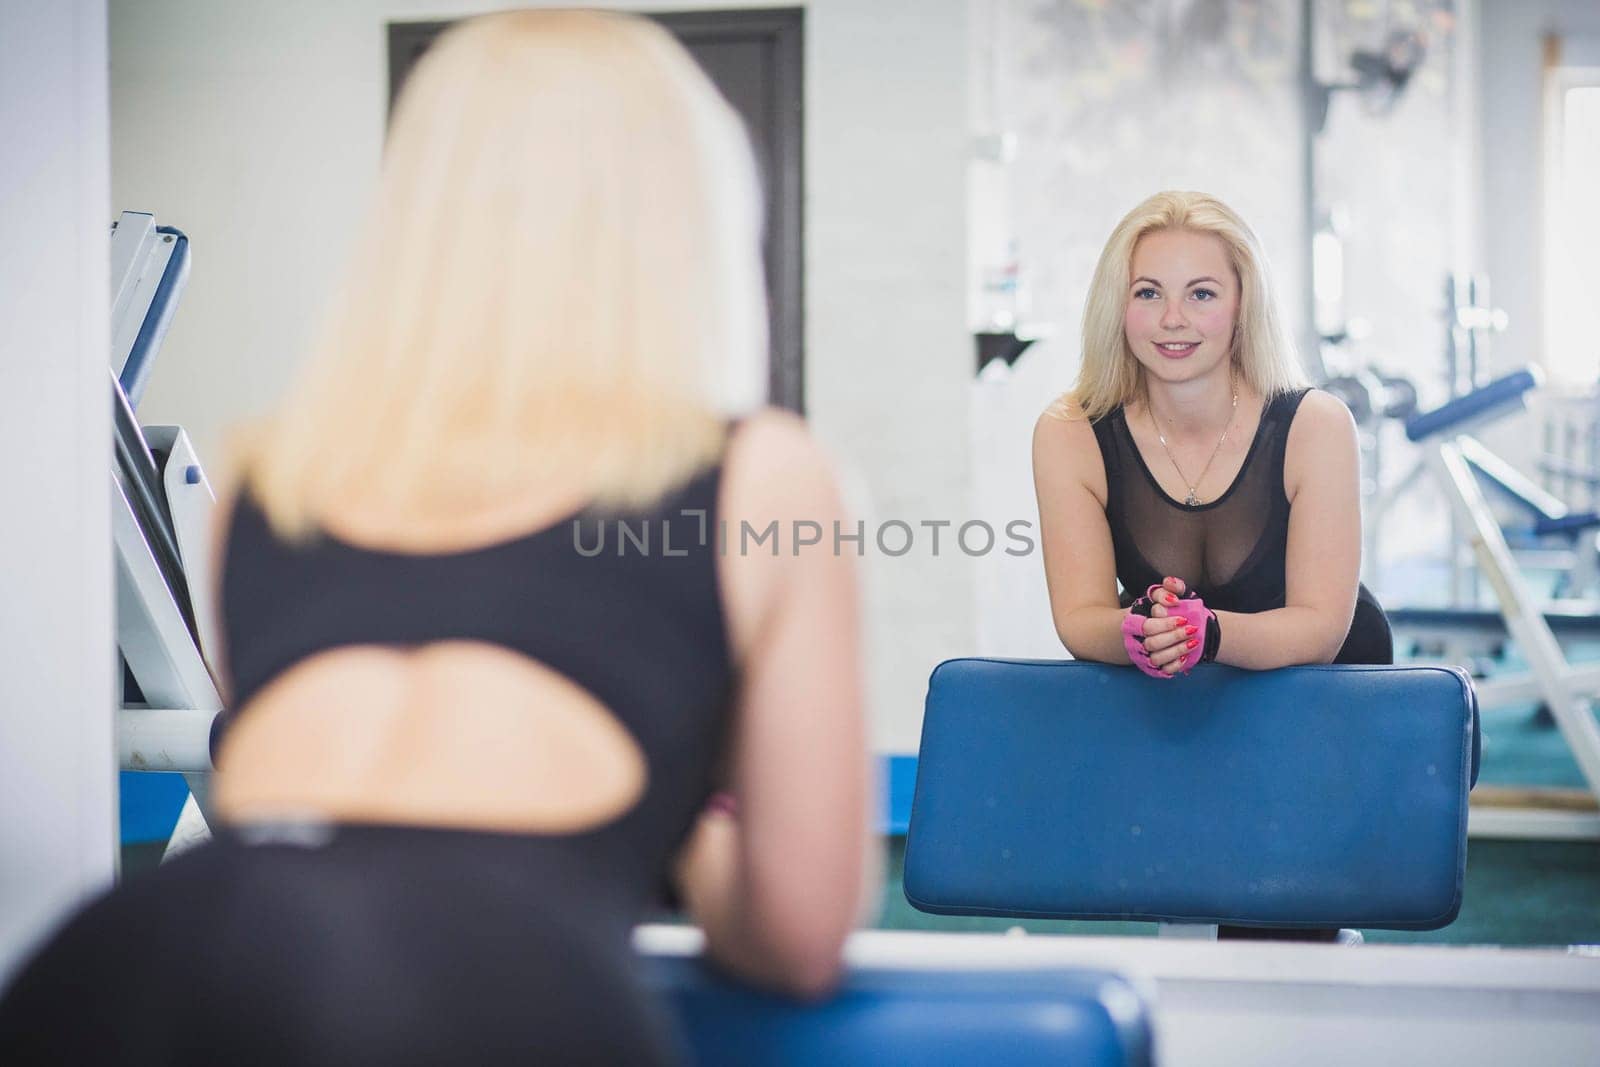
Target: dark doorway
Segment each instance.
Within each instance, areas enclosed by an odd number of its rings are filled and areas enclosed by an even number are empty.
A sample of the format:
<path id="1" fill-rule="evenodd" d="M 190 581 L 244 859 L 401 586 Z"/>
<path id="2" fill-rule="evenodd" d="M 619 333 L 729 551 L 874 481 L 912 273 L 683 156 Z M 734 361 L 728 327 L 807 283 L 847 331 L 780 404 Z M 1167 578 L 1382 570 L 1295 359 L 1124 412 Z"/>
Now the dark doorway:
<path id="1" fill-rule="evenodd" d="M 769 308 L 770 353 L 769 398 L 772 403 L 799 412 L 803 411 L 803 352 L 802 131 L 803 123 L 802 78 L 803 12 L 797 8 L 650 14 L 685 45 L 744 121 L 752 143 L 765 199 L 764 252 Z M 388 24 L 390 108 L 412 66 L 450 22 L 432 21 Z"/>

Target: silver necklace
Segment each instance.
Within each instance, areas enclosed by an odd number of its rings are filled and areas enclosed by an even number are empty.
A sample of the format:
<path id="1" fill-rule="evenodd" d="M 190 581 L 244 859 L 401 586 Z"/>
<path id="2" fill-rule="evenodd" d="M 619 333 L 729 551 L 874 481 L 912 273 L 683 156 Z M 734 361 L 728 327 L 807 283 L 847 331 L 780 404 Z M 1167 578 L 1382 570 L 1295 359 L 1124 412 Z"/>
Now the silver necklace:
<path id="1" fill-rule="evenodd" d="M 1185 506 L 1193 507 L 1202 503 L 1197 494 L 1197 487 L 1207 474 L 1232 426 L 1236 413 L 1239 396 L 1235 385 L 1233 393 L 1229 419 L 1211 454 L 1197 479 L 1192 482 L 1186 477 L 1169 447 L 1159 422 L 1155 418 L 1153 408 L 1150 413 L 1157 429 L 1158 439 L 1179 477 L 1188 490 L 1183 502 Z"/>

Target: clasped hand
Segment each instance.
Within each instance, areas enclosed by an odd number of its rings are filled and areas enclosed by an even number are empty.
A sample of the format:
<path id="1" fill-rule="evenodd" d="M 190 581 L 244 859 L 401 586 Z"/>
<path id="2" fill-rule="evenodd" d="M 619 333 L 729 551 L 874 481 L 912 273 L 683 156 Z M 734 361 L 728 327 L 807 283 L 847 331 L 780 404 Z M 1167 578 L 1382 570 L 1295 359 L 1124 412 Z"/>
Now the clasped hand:
<path id="1" fill-rule="evenodd" d="M 1146 673 L 1158 677 L 1170 677 L 1193 666 L 1198 661 L 1204 640 L 1204 618 L 1191 618 L 1185 610 L 1188 604 L 1199 604 L 1192 600 L 1181 606 L 1179 602 L 1187 592 L 1186 584 L 1180 578 L 1168 577 L 1158 586 L 1152 586 L 1148 593 L 1150 604 L 1148 617 L 1130 611 L 1123 624 L 1124 638 L 1131 662 Z"/>

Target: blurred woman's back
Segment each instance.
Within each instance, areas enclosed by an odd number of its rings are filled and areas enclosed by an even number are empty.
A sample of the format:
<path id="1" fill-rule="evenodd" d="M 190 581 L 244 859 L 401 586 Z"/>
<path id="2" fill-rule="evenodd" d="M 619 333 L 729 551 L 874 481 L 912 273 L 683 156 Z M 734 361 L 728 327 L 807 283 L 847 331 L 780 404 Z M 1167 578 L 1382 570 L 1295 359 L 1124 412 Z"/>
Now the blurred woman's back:
<path id="1" fill-rule="evenodd" d="M 844 521 L 831 468 L 797 419 L 754 409 L 767 376 L 754 168 L 736 118 L 680 47 L 644 20 L 590 13 L 522 12 L 477 19 L 446 34 L 418 65 L 396 111 L 378 197 L 321 341 L 284 403 L 245 440 L 239 487 L 221 507 L 222 665 L 231 698 L 215 793 L 228 825 L 215 843 L 98 902 L 26 971 L 0 1010 L 0 1049 L 25 1017 L 56 1055 L 198 1058 L 427 1059 L 437 1052 L 645 1061 L 667 1055 L 668 1041 L 633 975 L 627 933 L 672 874 L 719 961 L 756 982 L 808 994 L 828 987 L 862 898 L 867 806 L 855 576 L 848 557 L 827 551 L 744 554 L 740 529 Z M 186 996 L 215 1040 L 150 1031 L 150 1002 Z M 724 784 L 738 797 L 738 818 L 702 806 Z M 192 957 L 159 966 L 164 943 L 194 944 Z M 104 1043 L 131 1028 L 145 1043 Z"/>

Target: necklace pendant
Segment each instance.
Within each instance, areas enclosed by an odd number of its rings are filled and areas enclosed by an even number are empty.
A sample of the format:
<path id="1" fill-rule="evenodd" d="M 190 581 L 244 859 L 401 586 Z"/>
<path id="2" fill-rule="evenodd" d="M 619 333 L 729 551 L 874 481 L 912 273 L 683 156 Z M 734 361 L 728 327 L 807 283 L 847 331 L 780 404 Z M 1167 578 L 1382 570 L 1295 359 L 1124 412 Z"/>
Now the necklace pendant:
<path id="1" fill-rule="evenodd" d="M 1192 489 L 1190 490 L 1187 495 L 1184 501 L 1185 506 L 1196 506 L 1200 504 L 1200 500 L 1196 496 Z"/>

